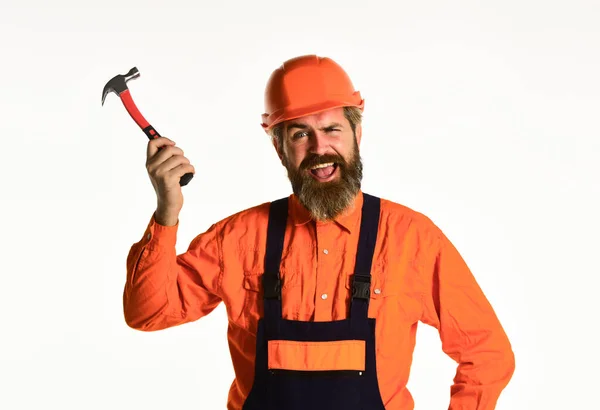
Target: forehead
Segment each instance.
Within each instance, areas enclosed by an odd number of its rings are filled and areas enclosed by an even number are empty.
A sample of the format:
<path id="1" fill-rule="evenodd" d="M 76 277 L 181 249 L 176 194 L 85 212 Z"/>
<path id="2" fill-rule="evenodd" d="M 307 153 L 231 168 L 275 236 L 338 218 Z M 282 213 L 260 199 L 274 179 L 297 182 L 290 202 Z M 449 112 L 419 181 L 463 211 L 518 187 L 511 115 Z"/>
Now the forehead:
<path id="1" fill-rule="evenodd" d="M 349 121 L 345 118 L 343 106 L 338 108 L 331 109 L 310 115 L 286 121 L 286 128 L 299 124 L 306 126 L 315 128 L 327 126 L 332 123 L 338 123 L 343 125 L 347 125 Z"/>

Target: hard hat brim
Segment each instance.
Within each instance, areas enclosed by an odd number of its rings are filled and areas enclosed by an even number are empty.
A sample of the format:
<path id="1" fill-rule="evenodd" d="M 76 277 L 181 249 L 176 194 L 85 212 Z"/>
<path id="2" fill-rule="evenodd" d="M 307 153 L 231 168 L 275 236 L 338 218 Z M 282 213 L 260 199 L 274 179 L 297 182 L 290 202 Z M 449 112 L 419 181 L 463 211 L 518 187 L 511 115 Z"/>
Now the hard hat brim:
<path id="1" fill-rule="evenodd" d="M 350 107 L 356 107 L 363 111 L 364 109 L 364 99 L 360 98 L 360 94 L 357 92 L 355 96 L 358 97 L 355 101 L 347 101 L 335 100 L 327 101 L 312 105 L 294 108 L 292 107 L 288 107 L 274 112 L 270 115 L 264 114 L 262 116 L 263 121 L 261 125 L 266 132 L 267 132 L 279 123 L 293 119 L 295 119 L 329 110 L 331 109 L 349 106 Z"/>

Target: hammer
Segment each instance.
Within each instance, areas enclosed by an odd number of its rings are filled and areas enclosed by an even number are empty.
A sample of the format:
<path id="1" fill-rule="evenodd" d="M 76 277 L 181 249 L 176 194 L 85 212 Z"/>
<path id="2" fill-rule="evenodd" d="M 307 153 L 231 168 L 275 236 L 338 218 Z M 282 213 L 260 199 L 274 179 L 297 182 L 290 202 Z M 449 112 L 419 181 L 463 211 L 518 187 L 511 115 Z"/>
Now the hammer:
<path id="1" fill-rule="evenodd" d="M 125 75 L 120 74 L 115 76 L 107 82 L 103 90 L 102 97 L 102 106 L 109 92 L 115 92 L 121 99 L 129 114 L 147 136 L 150 140 L 160 137 L 159 133 L 148 122 L 139 111 L 131 96 L 126 83 L 130 80 L 139 77 L 140 73 L 136 67 L 134 67 Z M 193 173 L 187 173 L 180 178 L 180 186 L 186 186 L 193 177 Z"/>

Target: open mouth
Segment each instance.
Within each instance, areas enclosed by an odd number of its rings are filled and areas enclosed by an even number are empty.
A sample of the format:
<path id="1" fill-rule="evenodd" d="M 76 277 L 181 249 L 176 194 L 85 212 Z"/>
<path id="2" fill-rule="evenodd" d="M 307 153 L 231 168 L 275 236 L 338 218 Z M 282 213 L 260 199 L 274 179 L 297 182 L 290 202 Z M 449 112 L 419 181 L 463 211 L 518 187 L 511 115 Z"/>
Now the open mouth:
<path id="1" fill-rule="evenodd" d="M 316 179 L 323 182 L 331 180 L 335 175 L 338 168 L 338 164 L 333 162 L 329 162 L 331 163 L 326 163 L 317 165 L 309 169 L 310 174 Z"/>

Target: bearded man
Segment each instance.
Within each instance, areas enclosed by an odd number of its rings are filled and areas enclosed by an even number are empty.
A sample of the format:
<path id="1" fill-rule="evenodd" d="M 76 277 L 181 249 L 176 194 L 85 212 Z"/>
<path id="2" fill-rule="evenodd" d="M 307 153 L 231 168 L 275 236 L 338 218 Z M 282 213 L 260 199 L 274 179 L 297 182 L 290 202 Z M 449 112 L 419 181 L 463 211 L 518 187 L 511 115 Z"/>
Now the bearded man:
<path id="1" fill-rule="evenodd" d="M 131 247 L 127 260 L 127 278 L 123 297 L 125 321 L 133 329 L 153 331 L 192 322 L 207 315 L 223 302 L 227 308 L 229 345 L 235 375 L 226 404 L 228 410 L 384 410 L 413 410 L 415 402 L 407 388 L 418 321 L 433 326 L 439 331 L 443 351 L 457 362 L 456 375 L 450 388 L 449 409 L 492 410 L 514 372 L 515 358 L 508 338 L 493 309 L 464 260 L 440 228 L 426 216 L 403 205 L 361 191 L 362 165 L 360 154 L 364 101 L 341 66 L 330 58 L 307 55 L 289 59 L 272 73 L 267 83 L 262 127 L 268 134 L 291 183 L 292 195 L 247 209 L 223 219 L 192 240 L 186 253 L 176 255 L 175 243 L 183 197 L 179 178 L 195 169 L 172 140 L 162 137 L 148 142 L 146 167 L 157 196 L 157 207 L 141 240 Z"/>

